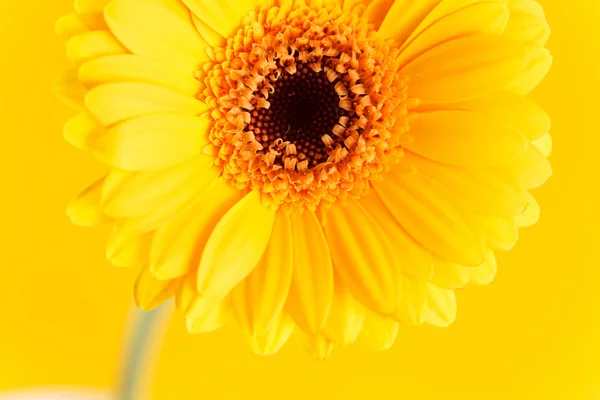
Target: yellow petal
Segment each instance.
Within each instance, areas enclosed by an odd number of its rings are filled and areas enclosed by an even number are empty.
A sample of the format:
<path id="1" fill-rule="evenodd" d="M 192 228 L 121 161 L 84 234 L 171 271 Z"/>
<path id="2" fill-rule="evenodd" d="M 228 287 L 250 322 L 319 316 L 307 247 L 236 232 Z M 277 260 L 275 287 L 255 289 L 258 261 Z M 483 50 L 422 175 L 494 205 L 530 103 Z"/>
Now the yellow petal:
<path id="1" fill-rule="evenodd" d="M 107 247 L 107 258 L 114 266 L 121 267 L 128 267 L 145 265 L 148 261 L 148 254 L 154 233 L 149 233 L 141 235 L 134 235 L 130 236 L 125 240 L 121 240 L 119 231 L 120 227 L 118 225 L 113 227 L 113 231 L 108 240 Z"/>
<path id="2" fill-rule="evenodd" d="M 466 6 L 464 1 L 446 1 L 442 4 L 452 4 L 456 5 L 441 12 L 431 13 L 419 26 L 402 46 L 399 60 L 401 65 L 405 65 L 420 55 L 449 40 L 471 35 L 497 35 L 502 34 L 509 19 L 510 14 L 504 2 L 480 2 Z"/>
<path id="3" fill-rule="evenodd" d="M 189 97 L 196 97 L 200 90 L 201 86 L 201 82 L 191 76 L 187 76 L 176 70 L 168 65 L 154 60 L 131 54 L 102 57 L 88 61 L 81 65 L 79 71 L 79 79 L 90 88 L 105 83 L 130 82 L 139 82 L 152 84 L 165 87 Z"/>
<path id="4" fill-rule="evenodd" d="M 67 209 L 67 213 L 73 223 L 79 226 L 90 227 L 99 225 L 111 221 L 102 211 L 100 205 L 100 201 L 102 192 L 102 188 L 105 178 L 103 177 L 92 184 L 71 201 Z"/>
<path id="5" fill-rule="evenodd" d="M 464 267 L 444 260 L 438 257 L 434 258 L 434 274 L 430 282 L 439 287 L 447 289 L 456 289 L 466 286 L 470 278 L 470 270 L 479 267 Z"/>
<path id="6" fill-rule="evenodd" d="M 112 31 L 125 46 L 134 54 L 161 61 L 170 65 L 189 76 L 193 76 L 194 72 L 198 70 L 201 64 L 209 60 L 205 52 L 207 45 L 201 38 L 194 27 L 184 6 L 177 1 L 164 1 L 157 3 L 152 3 L 142 0 L 116 0 L 108 5 L 105 10 L 105 18 Z M 229 17 L 221 19 L 226 21 Z"/>
<path id="7" fill-rule="evenodd" d="M 232 300 L 235 314 L 241 326 L 252 335 L 257 336 L 265 335 L 279 318 L 288 295 L 292 278 L 293 260 L 292 231 L 288 216 L 282 212 L 277 212 L 275 218 L 273 229 L 269 243 L 261 259 L 255 269 L 232 291 Z"/>
<path id="8" fill-rule="evenodd" d="M 186 315 L 186 322 L 188 332 L 196 334 L 208 333 L 216 330 L 223 326 L 226 322 L 230 313 L 230 309 L 229 298 L 218 300 L 201 296 L 198 296 L 193 302 Z"/>
<path id="9" fill-rule="evenodd" d="M 516 159 L 526 151 L 528 143 L 523 135 L 505 122 L 491 118 L 483 114 L 476 112 L 457 110 L 441 110 L 418 114 L 410 123 L 410 135 L 412 141 L 406 143 L 406 148 L 417 154 L 438 162 L 457 166 L 474 167 L 497 165 Z"/>
<path id="10" fill-rule="evenodd" d="M 179 277 L 196 268 L 209 237 L 222 217 L 241 199 L 241 193 L 219 178 L 213 177 L 195 186 L 204 186 L 205 190 L 196 194 L 197 200 L 195 205 L 172 221 L 157 230 L 152 245 L 150 267 L 153 274 L 162 279 Z"/>
<path id="11" fill-rule="evenodd" d="M 69 120 L 64 127 L 63 133 L 66 140 L 72 145 L 82 150 L 88 150 L 89 142 L 95 140 L 106 132 L 106 128 L 99 123 L 94 117 L 87 112 L 82 112 Z"/>
<path id="12" fill-rule="evenodd" d="M 364 321 L 363 336 L 367 342 L 374 350 L 379 351 L 388 350 L 395 343 L 399 326 L 398 322 L 389 317 L 376 314 L 372 312 L 367 312 Z"/>
<path id="13" fill-rule="evenodd" d="M 547 133 L 538 139 L 532 142 L 531 144 L 537 148 L 543 156 L 547 158 L 551 154 L 553 145 L 553 143 L 551 135 Z"/>
<path id="14" fill-rule="evenodd" d="M 552 175 L 552 169 L 550 163 L 538 149 L 534 146 L 529 146 L 527 152 L 517 159 L 503 168 L 508 169 L 510 174 L 521 187 L 528 189 L 536 188 L 544 184 Z"/>
<path id="15" fill-rule="evenodd" d="M 529 142 L 540 138 L 550 130 L 551 126 L 551 122 L 547 113 L 536 103 L 526 97 L 506 92 L 500 92 L 487 97 L 466 102 L 425 107 L 420 108 L 421 111 L 438 109 L 455 110 L 462 110 L 485 114 L 487 116 L 496 121 L 500 120 L 509 125 L 521 133 Z"/>
<path id="16" fill-rule="evenodd" d="M 483 241 L 478 231 L 471 214 L 453 193 L 434 180 L 418 172 L 413 174 L 387 174 L 382 183 L 374 183 L 373 186 L 383 202 L 406 231 L 427 249 L 441 257 L 462 265 L 479 265 L 483 260 Z"/>
<path id="17" fill-rule="evenodd" d="M 395 309 L 396 293 L 394 272 L 398 267 L 398 263 L 391 245 L 384 232 L 377 223 L 355 199 L 348 199 L 346 206 L 335 206 L 326 211 L 326 222 L 324 229 L 330 249 L 334 267 L 344 283 L 358 300 L 373 311 L 385 314 L 391 313 Z"/>
<path id="18" fill-rule="evenodd" d="M 280 314 L 266 332 L 261 335 L 247 335 L 252 351 L 259 355 L 266 356 L 275 354 L 283 347 L 291 335 L 294 331 L 295 327 L 290 317 L 284 314 Z"/>
<path id="19" fill-rule="evenodd" d="M 75 10 L 79 13 L 102 12 L 103 10 L 112 0 L 75 0 Z"/>
<path id="20" fill-rule="evenodd" d="M 208 115 L 195 116 L 186 114 L 169 113 L 147 115 L 126 121 L 114 126 L 101 138 L 92 145 L 94 152 L 99 159 L 112 166 L 126 170 L 152 170 L 164 168 L 186 161 L 201 153 L 204 147 L 209 144 L 208 133 L 212 123 Z"/>
<path id="21" fill-rule="evenodd" d="M 415 167 L 419 173 L 423 173 L 444 186 L 457 196 L 465 207 L 474 213 L 489 215 L 495 215 L 514 216 L 520 214 L 526 207 L 528 200 L 526 191 L 504 174 L 485 169 L 457 167 L 441 164 L 407 151 L 404 157 L 403 161 Z"/>
<path id="22" fill-rule="evenodd" d="M 428 312 L 428 305 L 426 283 L 427 282 L 409 277 L 403 276 L 401 280 L 401 299 L 393 316 L 398 321 L 407 326 L 417 326 L 423 324 Z"/>
<path id="23" fill-rule="evenodd" d="M 203 39 L 208 44 L 213 48 L 220 47 L 225 47 L 226 43 L 226 39 L 212 29 L 203 21 L 195 15 L 192 15 L 193 22 L 198 32 Z"/>
<path id="24" fill-rule="evenodd" d="M 263 0 L 182 0 L 185 5 L 191 10 L 193 14 L 213 30 L 223 37 L 228 38 L 233 36 L 237 29 L 242 28 L 242 18 L 248 15 L 252 11 L 258 11 L 259 7 L 263 5 L 267 5 L 271 1 Z"/>
<path id="25" fill-rule="evenodd" d="M 128 51 L 117 41 L 113 35 L 106 31 L 102 30 L 85 32 L 71 38 L 67 44 L 67 55 L 74 63 L 79 63 L 96 58 L 109 55 L 124 54 Z"/>
<path id="26" fill-rule="evenodd" d="M 486 261 L 479 266 L 470 268 L 470 282 L 477 285 L 482 285 L 489 284 L 493 280 L 495 276 L 497 271 L 497 267 L 496 260 L 494 254 L 491 250 L 488 250 L 486 257 Z"/>
<path id="27" fill-rule="evenodd" d="M 422 54 L 403 68 L 402 72 L 410 78 L 409 95 L 418 98 L 422 104 L 452 103 L 466 101 L 485 96 L 500 90 L 513 81 L 526 65 L 528 58 L 524 44 L 504 39 L 498 36 L 472 35 L 448 41 Z"/>
<path id="28" fill-rule="evenodd" d="M 66 15 L 58 19 L 55 24 L 55 31 L 61 40 L 66 42 L 75 36 L 81 34 L 90 30 L 80 16 L 75 14 Z"/>
<path id="29" fill-rule="evenodd" d="M 529 44 L 543 46 L 547 41 L 550 35 L 550 28 L 546 20 L 543 8 L 537 1 L 531 0 L 508 0 L 508 6 L 510 13 L 510 19 L 503 35 L 506 37 Z"/>
<path id="30" fill-rule="evenodd" d="M 374 190 L 371 190 L 370 194 L 362 198 L 361 202 L 368 212 L 374 219 L 384 232 L 391 244 L 395 252 L 398 263 L 398 267 L 401 272 L 408 275 L 425 280 L 430 279 L 433 273 L 433 266 L 430 252 L 414 240 L 401 226 L 396 220 Z"/>
<path id="31" fill-rule="evenodd" d="M 199 296 L 199 295 L 196 289 L 196 278 L 197 276 L 195 272 L 192 272 L 181 278 L 176 280 L 175 295 L 175 304 L 177 309 L 186 313 L 189 311 L 194 302 Z M 218 300 L 215 302 L 218 303 Z"/>
<path id="32" fill-rule="evenodd" d="M 158 306 L 169 299 L 173 295 L 174 285 L 174 281 L 169 280 L 161 281 L 152 276 L 147 267 L 143 267 L 140 272 L 134 285 L 134 299 L 137 306 L 145 310 L 150 310 Z"/>
<path id="33" fill-rule="evenodd" d="M 309 354 L 319 361 L 324 361 L 330 356 L 334 346 L 334 343 L 328 339 L 323 335 L 317 334 L 313 334 L 301 333 L 302 341 L 304 347 Z"/>
<path id="34" fill-rule="evenodd" d="M 130 235 L 135 235 L 161 228 L 179 216 L 184 214 L 188 210 L 199 200 L 199 196 L 206 190 L 206 184 L 211 183 L 220 188 L 226 187 L 222 190 L 229 190 L 229 185 L 222 179 L 216 179 L 219 174 L 219 170 L 215 168 L 211 168 L 205 173 L 209 176 L 202 175 L 196 183 L 187 187 L 187 190 L 181 191 L 172 197 L 158 208 L 148 214 L 126 218 L 122 231 L 121 237 L 125 238 Z"/>
<path id="35" fill-rule="evenodd" d="M 98 86 L 90 90 L 85 100 L 87 108 L 105 125 L 112 125 L 130 119 L 150 114 L 161 113 L 177 113 L 197 115 L 207 111 L 208 106 L 197 99 L 183 95 L 160 86 L 146 83 L 129 82 L 127 83 L 111 83 Z"/>
<path id="36" fill-rule="evenodd" d="M 431 325 L 439 327 L 446 327 L 453 323 L 456 317 L 456 311 L 457 311 L 455 295 L 453 290 L 443 289 L 428 283 L 426 286 L 429 312 L 427 313 L 426 322 Z"/>
<path id="37" fill-rule="evenodd" d="M 84 100 L 88 90 L 78 79 L 78 71 L 77 67 L 72 69 L 68 70 L 59 77 L 54 83 L 53 89 L 56 96 L 66 104 L 71 107 L 79 110 L 86 111 L 85 107 Z"/>
<path id="38" fill-rule="evenodd" d="M 528 192 L 528 203 L 523 213 L 515 217 L 515 221 L 518 227 L 528 227 L 534 225 L 539 220 L 540 214 L 540 208 L 537 202 L 533 196 Z"/>
<path id="39" fill-rule="evenodd" d="M 298 325 L 305 331 L 315 333 L 322 329 L 327 319 L 333 298 L 334 287 L 333 278 L 333 267 L 328 244 L 317 216 L 312 212 L 306 211 L 301 215 L 291 219 L 292 228 L 294 261 L 292 282 L 286 305 L 286 310 Z"/>
<path id="40" fill-rule="evenodd" d="M 373 0 L 369 2 L 364 14 L 373 25 L 376 30 L 380 27 L 395 0 Z"/>
<path id="41" fill-rule="evenodd" d="M 103 209 L 109 215 L 115 217 L 123 217 L 143 215 L 154 211 L 182 192 L 188 191 L 190 186 L 198 187 L 200 185 L 208 186 L 214 175 L 207 172 L 215 162 L 212 157 L 201 154 L 184 163 L 178 164 L 172 167 L 155 171 L 129 173 L 109 190 L 105 190 L 103 196 Z"/>
<path id="42" fill-rule="evenodd" d="M 270 239 L 276 213 L 261 204 L 260 193 L 253 190 L 228 211 L 218 223 L 208 239 L 199 264 L 197 287 L 199 293 L 206 296 L 224 296 L 254 269 L 263 255 Z"/>
<path id="43" fill-rule="evenodd" d="M 422 0 L 420 1 L 394 1 L 378 31 L 382 38 L 393 39 L 398 42 L 403 43 L 410 35 L 442 0 Z"/>
<path id="44" fill-rule="evenodd" d="M 477 215 L 476 220 L 479 228 L 482 233 L 487 246 L 488 247 L 494 250 L 500 250 L 507 251 L 513 248 L 518 239 L 518 229 L 513 217 L 503 217 L 487 216 Z"/>
<path id="45" fill-rule="evenodd" d="M 543 79 L 547 74 L 552 64 L 553 60 L 549 50 L 540 46 L 530 46 L 527 51 L 528 55 L 528 61 L 524 68 L 512 82 L 506 86 L 505 90 L 516 94 L 524 96 L 530 93 Z"/>
<path id="46" fill-rule="evenodd" d="M 330 312 L 326 323 L 323 330 L 324 335 L 333 342 L 340 345 L 347 345 L 355 342 L 362 329 L 365 313 L 365 309 L 342 284 L 337 284 L 335 290 L 334 296 Z"/>

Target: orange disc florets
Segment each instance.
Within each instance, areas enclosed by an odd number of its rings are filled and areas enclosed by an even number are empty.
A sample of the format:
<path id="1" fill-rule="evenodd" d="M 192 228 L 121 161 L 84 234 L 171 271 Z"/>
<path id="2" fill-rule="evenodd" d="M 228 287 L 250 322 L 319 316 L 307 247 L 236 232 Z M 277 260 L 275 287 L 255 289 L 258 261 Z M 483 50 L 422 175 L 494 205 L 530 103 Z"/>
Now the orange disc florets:
<path id="1" fill-rule="evenodd" d="M 246 18 L 243 26 L 224 48 L 213 49 L 218 61 L 206 66 L 204 100 L 213 107 L 212 116 L 215 122 L 210 137 L 225 179 L 240 190 L 256 190 L 261 192 L 263 203 L 273 208 L 298 209 L 306 207 L 313 210 L 322 205 L 326 206 L 348 196 L 359 197 L 368 191 L 368 181 L 376 178 L 401 156 L 399 135 L 407 129 L 406 115 L 411 104 L 406 95 L 406 78 L 400 74 L 396 58 L 398 51 L 390 43 L 378 39 L 372 27 L 356 15 L 343 14 L 339 7 L 330 6 L 320 10 L 312 10 L 301 1 L 291 8 L 264 8 Z"/>

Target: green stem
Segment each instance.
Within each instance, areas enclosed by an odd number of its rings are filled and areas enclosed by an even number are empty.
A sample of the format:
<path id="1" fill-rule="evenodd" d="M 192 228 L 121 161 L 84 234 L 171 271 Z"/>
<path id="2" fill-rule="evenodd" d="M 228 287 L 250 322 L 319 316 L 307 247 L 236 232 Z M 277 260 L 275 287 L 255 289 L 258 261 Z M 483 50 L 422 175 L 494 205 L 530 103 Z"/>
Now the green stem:
<path id="1" fill-rule="evenodd" d="M 127 400 L 146 399 L 149 397 L 141 393 L 148 388 L 148 382 L 144 382 L 144 375 L 152 358 L 153 352 L 157 352 L 158 348 L 155 344 L 159 326 L 163 315 L 165 315 L 170 303 L 166 303 L 155 309 L 150 311 L 143 311 L 136 308 L 133 314 L 134 320 L 125 354 L 124 364 L 122 370 L 122 376 L 118 390 L 116 400 Z"/>

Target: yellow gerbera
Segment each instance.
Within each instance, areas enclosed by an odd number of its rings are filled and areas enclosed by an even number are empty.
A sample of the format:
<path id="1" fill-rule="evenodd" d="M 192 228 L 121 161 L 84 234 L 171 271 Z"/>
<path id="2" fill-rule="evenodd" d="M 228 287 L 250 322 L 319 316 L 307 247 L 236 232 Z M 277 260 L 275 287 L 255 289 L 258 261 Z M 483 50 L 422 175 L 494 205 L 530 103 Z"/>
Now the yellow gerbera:
<path id="1" fill-rule="evenodd" d="M 517 228 L 535 223 L 540 210 L 528 190 L 543 184 L 552 172 L 546 158 L 551 148 L 549 117 L 525 96 L 542 80 L 552 61 L 544 46 L 550 33 L 541 5 L 529 0 L 75 0 L 76 13 L 59 19 L 56 30 L 67 41 L 67 54 L 77 66 L 57 82 L 57 93 L 81 112 L 64 127 L 67 140 L 106 163 L 112 170 L 75 199 L 68 212 L 75 223 L 88 226 L 109 222 L 115 227 L 108 243 L 108 257 L 115 265 L 140 267 L 134 298 L 139 306 L 149 310 L 174 295 L 178 309 L 186 313 L 189 332 L 210 332 L 234 317 L 258 354 L 274 354 L 295 330 L 303 335 L 308 350 L 319 358 L 326 358 L 334 344 L 352 344 L 361 333 L 379 350 L 393 344 L 399 324 L 447 326 L 456 318 L 455 288 L 491 282 L 496 270 L 494 251 L 510 249 L 517 239 Z"/>

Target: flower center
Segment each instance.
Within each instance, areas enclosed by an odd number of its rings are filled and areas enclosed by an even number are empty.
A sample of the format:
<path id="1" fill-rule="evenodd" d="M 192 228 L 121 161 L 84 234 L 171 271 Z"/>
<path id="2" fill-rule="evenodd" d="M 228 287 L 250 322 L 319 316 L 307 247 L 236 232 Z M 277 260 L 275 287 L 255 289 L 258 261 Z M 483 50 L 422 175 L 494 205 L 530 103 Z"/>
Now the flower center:
<path id="1" fill-rule="evenodd" d="M 213 62 L 203 68 L 204 73 L 199 73 L 206 87 L 201 98 L 214 109 L 211 113 L 214 123 L 210 136 L 218 166 L 222 168 L 224 178 L 239 190 L 260 190 L 264 205 L 285 210 L 312 209 L 329 205 L 348 196 L 359 197 L 367 193 L 370 180 L 375 179 L 402 156 L 399 136 L 407 130 L 407 115 L 414 102 L 406 96 L 406 78 L 401 75 L 396 61 L 399 50 L 389 42 L 378 39 L 372 27 L 361 16 L 344 14 L 337 6 L 329 5 L 316 12 L 299 0 L 290 7 L 264 7 L 246 18 L 235 36 L 229 39 L 225 48 L 213 48 Z"/>
<path id="2" fill-rule="evenodd" d="M 333 142 L 324 143 L 323 137 L 329 137 L 340 118 L 346 116 L 346 111 L 338 106 L 340 99 L 333 84 L 329 80 L 324 72 L 316 72 L 302 65 L 294 74 L 289 74 L 286 70 L 278 80 L 272 75 L 274 92 L 269 98 L 270 108 L 264 108 L 256 109 L 251 112 L 251 120 L 246 129 L 255 134 L 256 139 L 264 148 L 268 148 L 279 139 L 290 144 L 290 153 L 300 162 L 307 160 L 309 168 L 327 160 L 328 150 Z M 277 157 L 274 162 L 284 166 L 283 157 Z M 341 139 L 336 137 L 333 143 L 341 143 Z"/>

